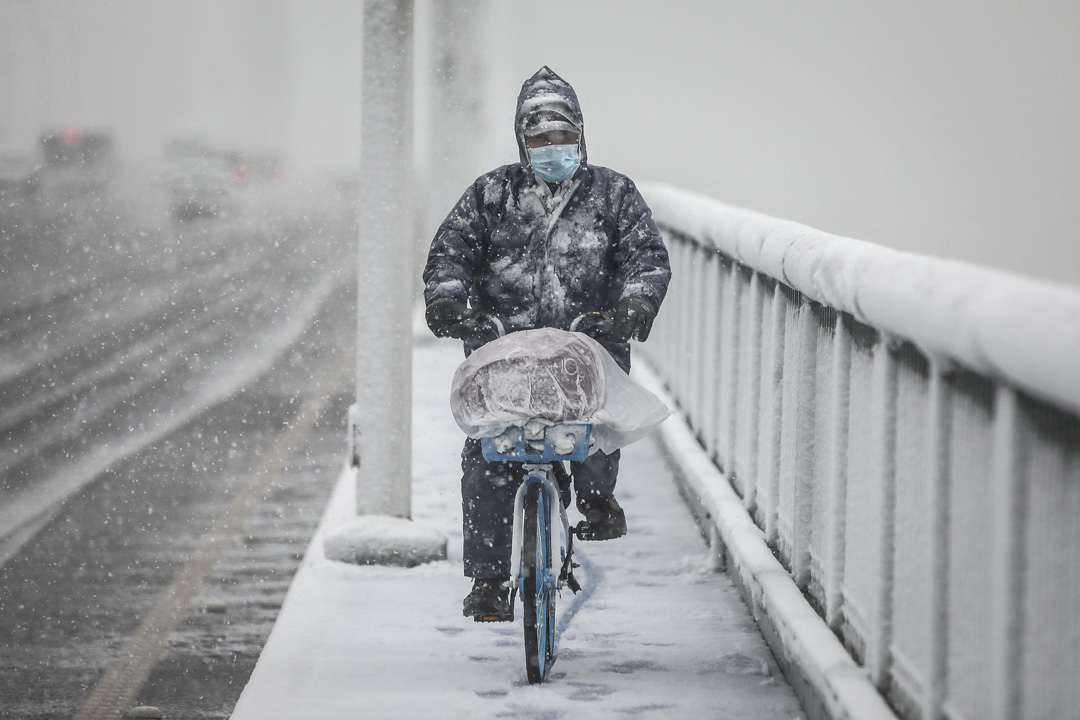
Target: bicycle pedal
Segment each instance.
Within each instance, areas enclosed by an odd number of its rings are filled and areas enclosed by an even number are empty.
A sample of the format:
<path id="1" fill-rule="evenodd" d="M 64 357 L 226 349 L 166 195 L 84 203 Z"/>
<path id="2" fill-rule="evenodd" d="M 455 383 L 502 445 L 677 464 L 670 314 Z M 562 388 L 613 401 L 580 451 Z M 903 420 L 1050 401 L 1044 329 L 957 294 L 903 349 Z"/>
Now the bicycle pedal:
<path id="1" fill-rule="evenodd" d="M 513 605 L 511 606 L 507 614 L 492 613 L 481 615 L 473 616 L 474 621 L 479 623 L 508 622 L 514 621 L 515 617 Z"/>
<path id="2" fill-rule="evenodd" d="M 478 622 L 487 623 L 502 622 L 512 622 L 514 619 L 512 615 L 508 617 L 497 615 L 487 615 L 485 616 L 475 617 L 473 621 Z"/>

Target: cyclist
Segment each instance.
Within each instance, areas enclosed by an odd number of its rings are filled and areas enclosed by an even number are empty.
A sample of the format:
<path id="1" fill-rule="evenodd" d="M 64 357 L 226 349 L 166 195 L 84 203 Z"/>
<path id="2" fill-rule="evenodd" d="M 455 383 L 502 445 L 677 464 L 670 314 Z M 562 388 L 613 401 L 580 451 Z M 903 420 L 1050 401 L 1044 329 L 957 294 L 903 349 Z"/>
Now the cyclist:
<path id="1" fill-rule="evenodd" d="M 616 171 L 588 164 L 581 109 L 574 88 L 546 66 L 524 82 L 518 100 L 514 127 L 520 159 L 481 176 L 468 188 L 437 231 L 430 248 L 424 273 L 427 324 L 436 336 L 462 338 L 466 355 L 501 333 L 544 327 L 568 329 L 577 318 L 584 318 L 576 328 L 595 336 L 627 373 L 630 368 L 630 339 L 646 340 L 671 278 L 667 252 L 647 205 L 631 180 Z M 466 440 L 462 455 L 464 573 L 475 581 L 463 604 L 463 615 L 479 620 L 512 620 L 508 584 L 514 495 L 523 475 L 519 463 L 486 463 L 476 440 Z M 597 453 L 571 467 L 578 508 L 584 517 L 582 539 L 609 540 L 626 534 L 625 514 L 614 496 L 620 452 Z"/>

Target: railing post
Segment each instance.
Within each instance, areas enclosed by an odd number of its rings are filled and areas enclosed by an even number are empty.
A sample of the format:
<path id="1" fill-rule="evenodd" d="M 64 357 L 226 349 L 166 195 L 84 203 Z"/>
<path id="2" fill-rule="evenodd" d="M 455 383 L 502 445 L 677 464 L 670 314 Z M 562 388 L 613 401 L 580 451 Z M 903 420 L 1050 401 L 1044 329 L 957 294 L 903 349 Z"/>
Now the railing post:
<path id="1" fill-rule="evenodd" d="M 749 341 L 746 345 L 747 389 L 749 394 L 746 410 L 746 425 L 748 425 L 747 472 L 741 483 L 744 493 L 743 502 L 751 516 L 756 516 L 758 508 L 758 497 L 757 486 L 759 479 L 761 465 L 759 461 L 763 410 L 761 406 L 761 391 L 765 360 L 763 356 L 765 328 L 764 317 L 765 293 L 762 287 L 762 280 L 759 272 L 754 272 L 751 278 L 749 287 L 750 303 L 749 311 L 750 315 L 747 331 L 750 335 Z"/>
<path id="2" fill-rule="evenodd" d="M 1016 390 L 999 384 L 996 393 L 991 484 L 992 532 L 991 562 L 993 591 L 991 595 L 992 698 L 993 720 L 1009 720 L 1022 717 L 1024 604 L 1024 570 L 1028 513 L 1028 480 L 1022 472 L 1025 464 L 1024 446 L 1019 440 L 1018 398 Z"/>
<path id="3" fill-rule="evenodd" d="M 709 455 L 718 461 L 722 456 L 715 438 L 719 409 L 718 361 L 727 324 L 723 311 L 721 276 L 723 271 L 723 263 L 719 254 L 710 251 L 706 256 L 703 325 L 700 329 L 702 344 L 699 380 L 700 384 L 702 423 L 702 438 Z M 728 472 L 728 459 L 724 458 L 722 462 L 724 473 Z"/>
<path id="4" fill-rule="evenodd" d="M 694 424 L 691 379 L 693 337 L 696 329 L 693 322 L 694 312 L 692 300 L 696 291 L 694 269 L 695 244 L 687 242 L 682 245 L 681 260 L 680 264 L 682 281 L 678 294 L 681 319 L 678 362 L 676 366 L 679 376 L 679 401 L 692 426 Z"/>
<path id="5" fill-rule="evenodd" d="M 708 419 L 702 428 L 714 460 L 725 474 L 729 474 L 732 460 L 718 439 L 717 432 L 725 420 L 721 400 L 724 394 L 722 380 L 725 370 L 725 349 L 728 345 L 728 333 L 730 329 L 729 312 L 730 300 L 728 296 L 729 287 L 724 275 L 724 262 L 720 255 L 713 253 L 714 267 L 709 276 L 709 282 L 716 290 L 710 297 L 714 310 L 712 318 L 713 327 L 703 328 L 703 334 L 707 333 L 712 340 L 705 346 L 709 355 L 708 367 L 710 378 L 700 386 L 702 394 L 708 396 Z"/>
<path id="6" fill-rule="evenodd" d="M 952 432 L 952 400 L 945 369 L 939 359 L 932 359 L 929 395 L 930 489 L 927 506 L 931 516 L 928 561 L 930 565 L 928 636 L 931 643 L 922 711 L 922 720 L 939 720 L 943 713 L 948 662 L 948 623 L 950 476 Z"/>
<path id="7" fill-rule="evenodd" d="M 705 419 L 705 400 L 701 382 L 707 359 L 703 351 L 705 334 L 702 330 L 707 312 L 707 273 L 709 262 L 706 249 L 694 245 L 690 271 L 691 285 L 689 316 L 692 331 L 688 333 L 687 344 L 689 352 L 687 360 L 687 379 L 690 390 L 687 400 L 687 407 L 696 434 L 704 446 L 710 441 L 704 431 Z"/>
<path id="8" fill-rule="evenodd" d="M 775 549 L 778 537 L 777 519 L 778 514 L 780 458 L 783 417 L 783 389 L 786 312 L 789 304 L 781 285 L 777 282 L 773 287 L 772 301 L 767 322 L 768 336 L 767 354 L 763 354 L 763 370 L 761 380 L 761 396 L 759 464 L 761 478 L 757 484 L 764 497 L 757 502 L 763 515 L 763 524 L 767 542 Z"/>
<path id="9" fill-rule="evenodd" d="M 803 299 L 794 311 L 794 321 L 797 365 L 787 371 L 794 374 L 794 392 L 795 406 L 784 414 L 790 418 L 784 429 L 791 434 L 789 469 L 792 485 L 791 567 L 793 578 L 798 586 L 805 590 L 809 584 L 810 566 L 811 518 L 813 511 L 813 490 L 815 457 L 816 451 L 814 429 L 816 418 L 816 376 L 817 372 L 816 321 L 808 302 Z"/>
<path id="10" fill-rule="evenodd" d="M 893 601 L 895 554 L 896 470 L 897 361 L 891 338 L 883 334 L 875 355 L 872 396 L 875 405 L 876 419 L 872 440 L 874 447 L 873 473 L 878 476 L 881 488 L 880 500 L 881 504 L 878 539 L 879 559 L 873 647 L 868 654 L 868 663 L 872 679 L 879 689 L 885 689 L 889 673 L 893 622 Z"/>
<path id="11" fill-rule="evenodd" d="M 726 418 L 725 422 L 713 424 L 717 428 L 725 428 L 724 437 L 717 437 L 717 447 L 722 448 L 726 461 L 725 472 L 730 480 L 734 475 L 736 449 L 737 407 L 738 389 L 740 374 L 739 362 L 742 355 L 740 343 L 741 333 L 741 316 L 740 307 L 743 297 L 743 279 L 741 275 L 740 264 L 731 261 L 729 273 L 730 295 L 727 305 L 727 321 L 722 329 L 721 337 L 725 339 L 721 352 L 727 352 L 727 362 L 723 364 L 725 375 L 718 380 L 718 387 L 723 387 L 726 391 L 717 395 L 718 411 Z M 721 400 L 725 401 L 723 407 L 718 406 Z"/>
<path id="12" fill-rule="evenodd" d="M 846 548 L 847 464 L 848 453 L 851 357 L 852 340 L 849 329 L 842 316 L 837 318 L 833 347 L 832 402 L 826 474 L 829 483 L 827 512 L 829 516 L 826 525 L 829 531 L 826 543 L 825 614 L 827 623 L 835 632 L 839 632 L 842 620 L 843 586 Z"/>
<path id="13" fill-rule="evenodd" d="M 689 283 L 688 264 L 687 259 L 690 252 L 690 242 L 677 236 L 669 249 L 672 274 L 671 286 L 666 304 L 671 304 L 673 333 L 669 348 L 669 366 L 668 370 L 671 374 L 667 379 L 674 398 L 684 412 L 686 411 L 685 399 L 686 383 L 683 363 L 686 353 L 686 337 L 689 330 L 689 321 L 687 317 L 687 296 Z"/>

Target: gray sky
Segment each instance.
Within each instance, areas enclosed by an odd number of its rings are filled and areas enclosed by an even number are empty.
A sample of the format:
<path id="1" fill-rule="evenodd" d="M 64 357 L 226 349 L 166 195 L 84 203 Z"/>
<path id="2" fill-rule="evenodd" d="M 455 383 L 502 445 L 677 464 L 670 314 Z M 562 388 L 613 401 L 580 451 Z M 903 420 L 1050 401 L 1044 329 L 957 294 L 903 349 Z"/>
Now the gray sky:
<path id="1" fill-rule="evenodd" d="M 1070 1 L 989 2 L 912 0 L 902 3 L 693 0 L 550 0 L 542 4 L 503 0 L 482 0 L 487 73 L 481 79 L 489 102 L 483 130 L 491 145 L 461 164 L 461 188 L 484 170 L 516 158 L 510 126 L 519 83 L 546 63 L 577 87 L 585 113 L 591 162 L 615 168 L 640 181 L 658 180 L 825 230 L 916 252 L 953 257 L 1080 285 L 1080 139 L 1076 129 L 1080 97 L 1080 4 Z M 71 123 L 109 127 L 128 159 L 153 159 L 169 137 L 200 136 L 229 146 L 281 152 L 297 164 L 351 172 L 358 154 L 360 0 L 99 0 L 0 0 L 0 152 L 31 152 L 40 129 Z M 429 0 L 417 0 L 418 76 L 423 81 L 431 25 Z"/>

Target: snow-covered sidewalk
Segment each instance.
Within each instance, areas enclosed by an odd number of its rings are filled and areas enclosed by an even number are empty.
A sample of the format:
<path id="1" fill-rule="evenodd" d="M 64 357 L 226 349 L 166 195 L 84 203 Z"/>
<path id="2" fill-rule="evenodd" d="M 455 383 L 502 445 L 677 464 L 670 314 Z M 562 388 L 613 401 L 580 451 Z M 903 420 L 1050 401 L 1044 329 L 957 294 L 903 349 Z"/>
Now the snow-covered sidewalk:
<path id="1" fill-rule="evenodd" d="M 322 550 L 322 531 L 351 514 L 354 488 L 349 472 L 342 475 L 320 527 L 295 578 L 274 629 L 232 716 L 236 720 L 324 718 L 561 718 L 584 712 L 591 718 L 680 718 L 693 717 L 789 720 L 803 716 L 793 691 L 784 681 L 749 612 L 727 575 L 712 571 L 709 552 L 680 497 L 657 444 L 649 438 L 624 450 L 617 494 L 627 513 L 630 534 L 618 541 L 577 544 L 584 590 L 578 597 L 565 590 L 560 601 L 558 658 L 545 685 L 526 684 L 520 623 L 477 624 L 461 616 L 461 600 L 470 586 L 461 569 L 460 450 L 463 437 L 451 417 L 448 401 L 450 381 L 461 356 L 457 342 L 427 342 L 414 352 L 414 460 L 413 515 L 416 522 L 436 528 L 449 537 L 449 560 L 411 569 L 349 566 L 326 560 Z"/>

